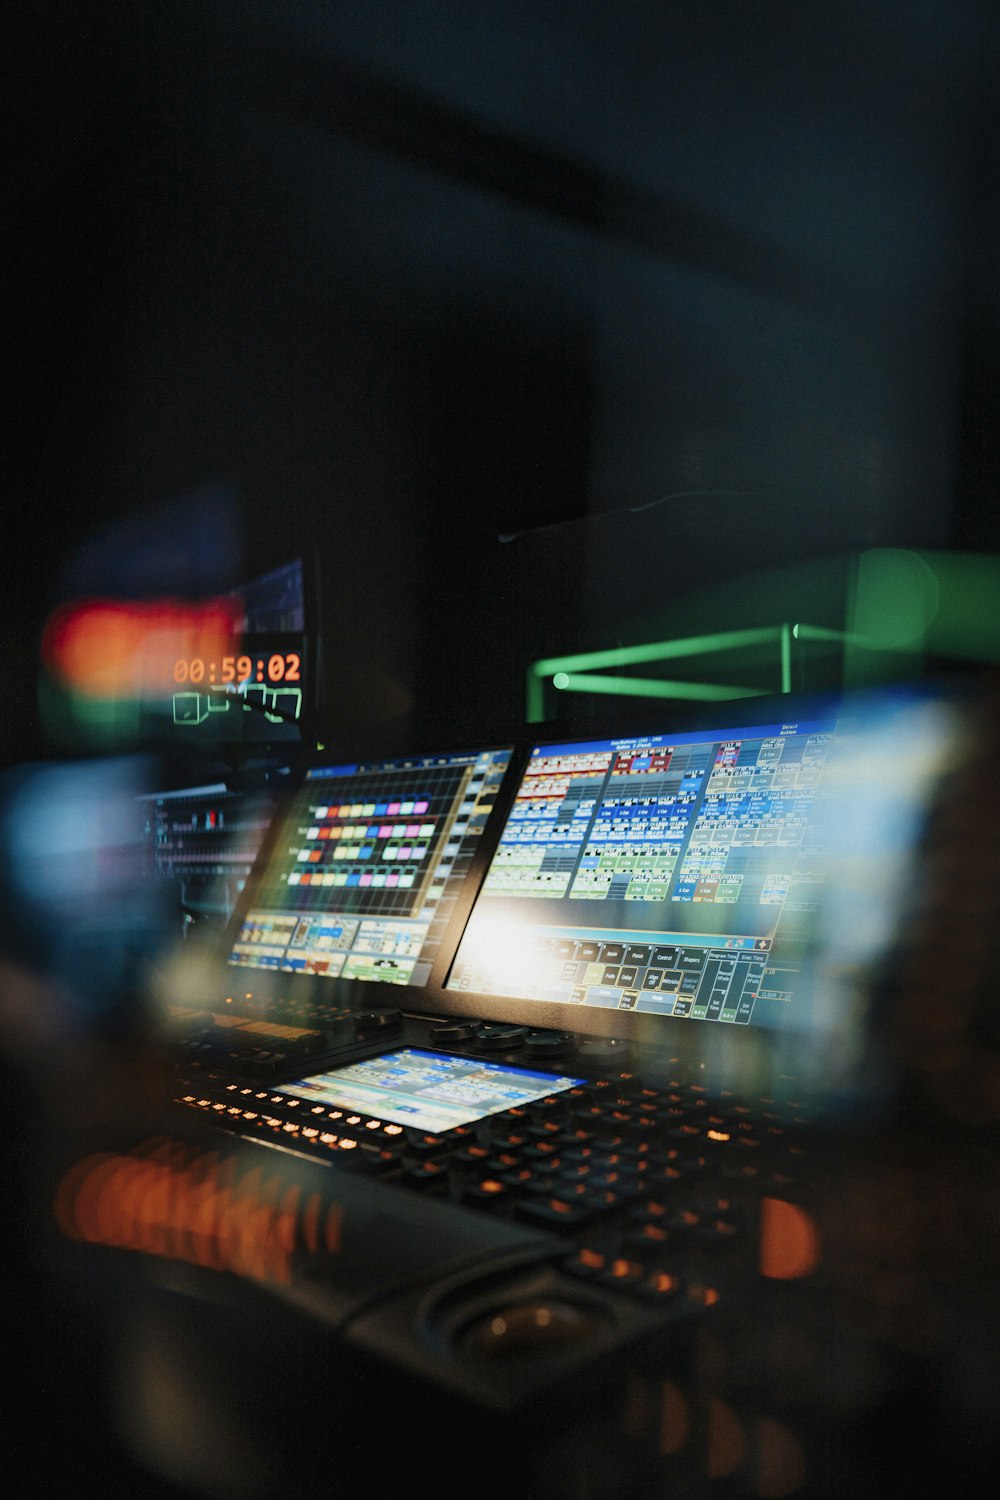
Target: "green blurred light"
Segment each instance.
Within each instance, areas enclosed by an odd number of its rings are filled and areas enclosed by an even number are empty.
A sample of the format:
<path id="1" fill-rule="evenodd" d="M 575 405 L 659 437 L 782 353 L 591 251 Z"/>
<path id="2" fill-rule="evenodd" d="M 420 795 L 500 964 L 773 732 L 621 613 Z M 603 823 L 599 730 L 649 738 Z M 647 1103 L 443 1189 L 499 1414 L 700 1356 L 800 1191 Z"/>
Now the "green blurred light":
<path id="1" fill-rule="evenodd" d="M 698 683 L 600 675 L 592 673 L 569 674 L 559 673 L 553 683 L 563 691 L 697 701 L 721 701 L 726 699 L 767 695 L 773 689 L 740 687 L 711 683 Z"/>
<path id="2" fill-rule="evenodd" d="M 927 634 L 927 649 L 939 655 L 975 661 L 1000 661 L 1000 557 L 985 555 L 950 553 L 923 553 L 922 558 L 933 574 L 939 591 L 939 605 Z"/>
<path id="3" fill-rule="evenodd" d="M 526 722 L 531 723 L 537 723 L 543 721 L 545 717 L 545 705 L 544 680 L 533 663 L 528 669 L 526 680 Z"/>
<path id="4" fill-rule="evenodd" d="M 855 685 L 920 674 L 925 656 L 982 661 L 1000 661 L 1000 557 L 975 554 L 919 552 L 910 549 L 885 547 L 862 552 L 844 578 L 848 591 L 844 629 L 804 622 L 709 633 L 677 639 L 541 659 L 529 665 L 525 693 L 528 723 L 544 720 L 546 687 L 550 681 L 557 690 L 678 699 L 718 699 L 757 696 L 774 692 L 775 688 L 748 688 L 709 683 L 684 683 L 609 674 L 653 663 L 776 643 L 781 693 L 791 692 L 794 641 L 808 660 L 808 642 L 838 644 L 843 646 L 843 681 Z"/>
<path id="5" fill-rule="evenodd" d="M 526 721 L 539 722 L 545 718 L 545 681 L 549 678 L 556 690 L 707 701 L 764 695 L 774 692 L 774 688 L 750 688 L 708 683 L 693 683 L 640 678 L 594 676 L 598 668 L 618 669 L 654 662 L 728 651 L 754 646 L 778 644 L 781 693 L 791 691 L 791 626 L 781 625 L 711 633 L 692 637 L 542 659 L 529 665 L 526 687 Z"/>
<path id="6" fill-rule="evenodd" d="M 561 671 L 576 672 L 641 665 L 652 662 L 781 641 L 784 627 L 772 626 L 707 634 L 678 640 L 657 642 L 628 647 L 619 647 L 539 660 L 533 663 L 532 671 L 539 676 L 550 676 Z"/>
<path id="7" fill-rule="evenodd" d="M 792 635 L 796 640 L 811 641 L 845 642 L 854 639 L 847 632 L 826 627 L 814 626 L 799 621 L 792 628 Z"/>
<path id="8" fill-rule="evenodd" d="M 786 694 L 791 692 L 792 663 L 791 658 L 792 640 L 790 628 L 787 623 L 780 627 L 781 686 L 781 693 Z"/>
<path id="9" fill-rule="evenodd" d="M 938 612 L 941 595 L 940 585 L 934 571 L 920 554 L 903 549 L 877 548 L 864 553 L 859 558 L 852 633 L 866 648 L 874 650 L 916 650 L 922 647 L 928 630 Z"/>
<path id="10" fill-rule="evenodd" d="M 138 739 L 141 717 L 141 705 L 134 699 L 101 698 L 66 687 L 63 683 L 54 681 L 50 673 L 43 668 L 38 678 L 37 695 L 40 721 L 44 731 L 55 745 L 84 752 L 90 750 L 103 751 L 130 747 Z"/>

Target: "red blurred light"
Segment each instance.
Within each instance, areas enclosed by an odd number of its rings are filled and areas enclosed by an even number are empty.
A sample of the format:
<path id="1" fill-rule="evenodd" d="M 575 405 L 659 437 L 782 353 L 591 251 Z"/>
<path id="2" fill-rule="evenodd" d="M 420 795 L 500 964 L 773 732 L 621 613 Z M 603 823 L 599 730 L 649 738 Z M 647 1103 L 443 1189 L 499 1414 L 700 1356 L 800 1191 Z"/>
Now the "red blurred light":
<path id="1" fill-rule="evenodd" d="M 199 604 L 167 599 L 142 602 L 101 599 L 80 600 L 61 607 L 49 619 L 42 635 L 42 663 L 62 686 L 93 698 L 110 699 L 167 698 L 174 689 L 173 668 L 179 658 L 212 660 L 238 648 L 241 619 L 232 599 L 222 598 Z"/>

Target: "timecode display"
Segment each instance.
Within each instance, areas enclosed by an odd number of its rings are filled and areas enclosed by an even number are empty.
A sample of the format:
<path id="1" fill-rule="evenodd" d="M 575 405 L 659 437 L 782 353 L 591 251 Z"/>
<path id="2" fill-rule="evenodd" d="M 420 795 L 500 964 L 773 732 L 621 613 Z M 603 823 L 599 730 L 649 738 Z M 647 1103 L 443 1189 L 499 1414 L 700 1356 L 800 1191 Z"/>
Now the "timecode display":
<path id="1" fill-rule="evenodd" d="M 176 684 L 231 684 L 237 687 L 249 683 L 301 683 L 301 657 L 298 652 L 273 652 L 265 656 L 238 655 L 221 657 L 218 661 L 201 657 L 181 657 L 174 660 L 173 679 Z"/>

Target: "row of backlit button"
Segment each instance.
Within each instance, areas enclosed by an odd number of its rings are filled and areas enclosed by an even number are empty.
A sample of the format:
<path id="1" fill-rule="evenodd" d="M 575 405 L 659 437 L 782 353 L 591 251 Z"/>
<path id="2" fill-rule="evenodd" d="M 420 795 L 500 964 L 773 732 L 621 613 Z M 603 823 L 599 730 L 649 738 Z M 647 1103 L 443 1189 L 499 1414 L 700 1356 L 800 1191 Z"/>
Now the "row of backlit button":
<path id="1" fill-rule="evenodd" d="M 642 1261 L 627 1256 L 609 1255 L 585 1246 L 576 1251 L 563 1265 L 569 1273 L 617 1290 L 626 1291 L 652 1303 L 686 1307 L 690 1312 L 716 1307 L 720 1300 L 720 1289 L 702 1276 L 687 1278 L 675 1271 L 649 1266 Z"/>
<path id="2" fill-rule="evenodd" d="M 232 1084 L 224 1086 L 221 1099 L 189 1092 L 181 1095 L 178 1103 L 218 1116 L 220 1124 L 249 1133 L 271 1134 L 280 1138 L 287 1144 L 321 1148 L 345 1154 L 358 1153 L 365 1166 L 390 1168 L 398 1159 L 404 1128 L 350 1111 L 310 1105 L 306 1101 L 278 1093 Z M 336 1124 L 339 1129 L 331 1130 L 329 1124 Z"/>

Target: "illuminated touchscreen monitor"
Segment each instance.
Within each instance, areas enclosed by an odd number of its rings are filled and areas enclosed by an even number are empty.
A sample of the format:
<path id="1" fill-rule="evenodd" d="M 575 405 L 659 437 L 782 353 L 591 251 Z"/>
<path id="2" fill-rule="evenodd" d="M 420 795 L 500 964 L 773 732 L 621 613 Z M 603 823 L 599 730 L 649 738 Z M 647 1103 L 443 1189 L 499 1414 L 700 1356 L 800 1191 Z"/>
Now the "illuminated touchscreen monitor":
<path id="1" fill-rule="evenodd" d="M 659 735 L 534 746 L 445 985 L 460 1006 L 462 994 L 512 997 L 521 1002 L 518 1019 L 530 1021 L 531 1002 L 557 1003 L 580 1015 L 601 1010 L 746 1026 L 782 1027 L 805 1020 L 804 1000 L 821 963 L 847 971 L 866 962 L 886 939 L 911 866 L 907 861 L 930 780 L 946 757 L 949 727 L 937 707 L 903 701 L 874 710 Z"/>
<path id="2" fill-rule="evenodd" d="M 511 755 L 510 747 L 345 765 L 318 765 L 308 770 L 276 832 L 229 956 L 229 964 L 242 968 L 326 976 L 330 978 L 413 985 L 425 985 L 467 879 Z"/>
<path id="3" fill-rule="evenodd" d="M 554 1075 L 512 1065 L 411 1048 L 405 1048 L 281 1086 L 281 1092 L 302 1098 L 313 1104 L 360 1111 L 386 1122 L 436 1133 L 442 1132 L 582 1084 L 585 1080 L 575 1077 Z"/>

